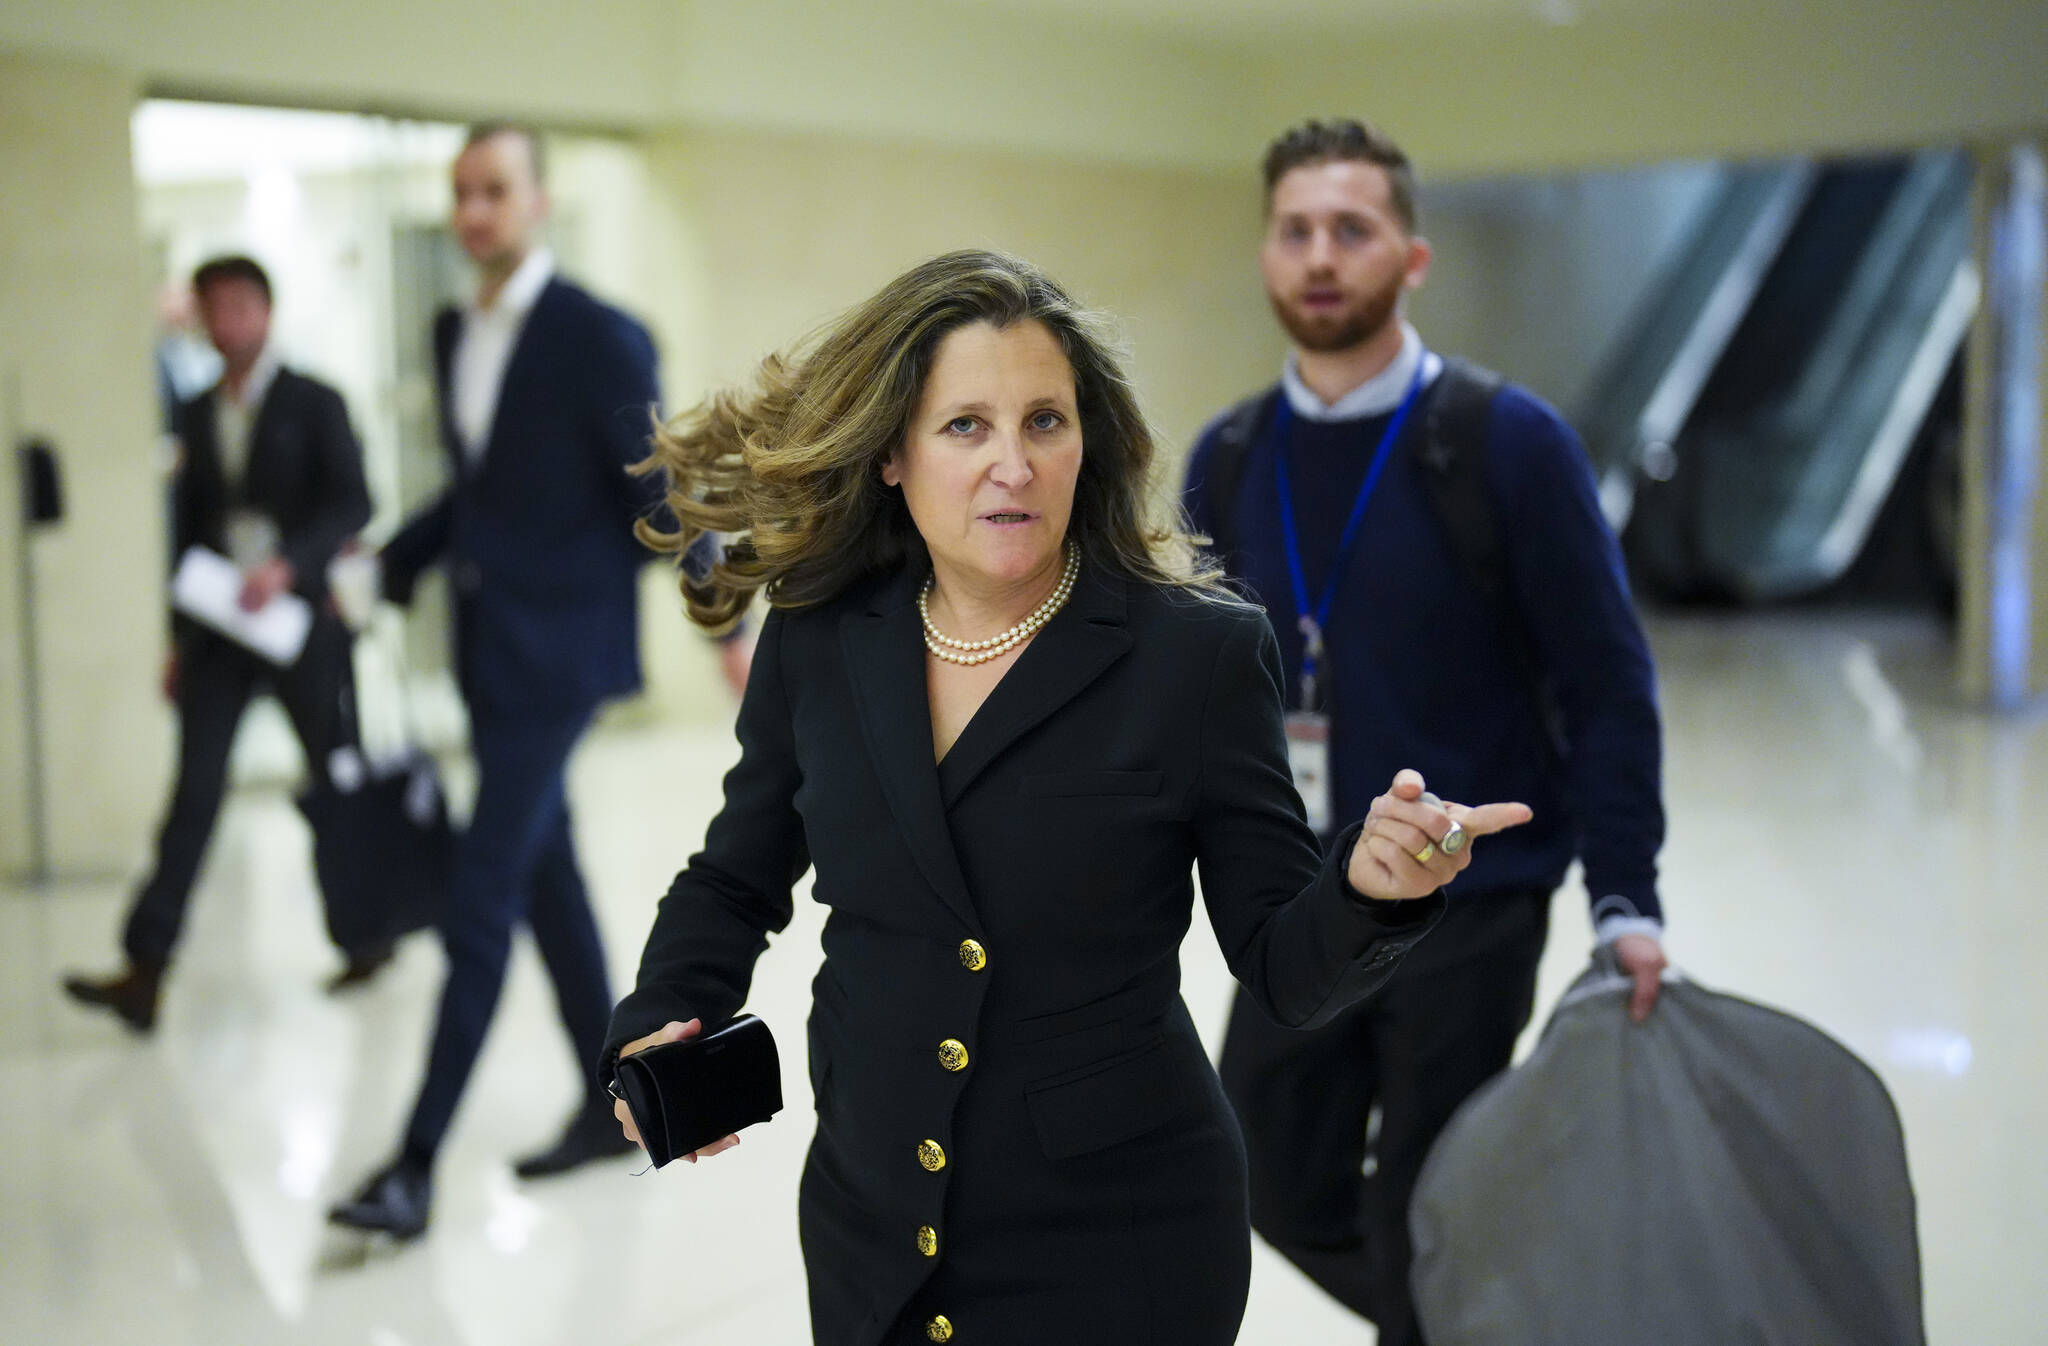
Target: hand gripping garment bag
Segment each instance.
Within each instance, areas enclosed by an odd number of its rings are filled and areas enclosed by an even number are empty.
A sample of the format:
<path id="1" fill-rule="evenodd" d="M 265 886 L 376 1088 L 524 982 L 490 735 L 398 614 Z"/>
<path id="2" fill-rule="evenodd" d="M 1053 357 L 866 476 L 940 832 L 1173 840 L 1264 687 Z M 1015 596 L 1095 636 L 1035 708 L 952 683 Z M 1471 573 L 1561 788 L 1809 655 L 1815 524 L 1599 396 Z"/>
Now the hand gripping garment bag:
<path id="1" fill-rule="evenodd" d="M 1925 1346 L 1914 1202 L 1896 1109 L 1876 1075 L 1842 1045 L 1795 1017 L 1687 982 L 1669 979 L 1647 1024 L 1631 1023 L 1625 1008 L 1629 985 L 1603 953 L 1563 998 L 1530 1058 L 1477 1091 L 1452 1120 L 1424 1166 L 1411 1208 L 1414 1296 L 1426 1339 L 1442 1346 Z"/>

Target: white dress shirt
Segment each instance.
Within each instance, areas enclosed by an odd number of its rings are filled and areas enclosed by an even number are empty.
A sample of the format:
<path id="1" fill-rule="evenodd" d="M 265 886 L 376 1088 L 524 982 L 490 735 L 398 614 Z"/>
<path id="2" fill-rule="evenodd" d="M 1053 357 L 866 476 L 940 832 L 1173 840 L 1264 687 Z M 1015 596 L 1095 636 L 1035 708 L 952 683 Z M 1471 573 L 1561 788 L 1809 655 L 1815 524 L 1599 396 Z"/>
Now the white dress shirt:
<path id="1" fill-rule="evenodd" d="M 452 361 L 452 395 L 456 433 L 470 465 L 477 465 L 487 446 L 501 393 L 506 369 L 528 314 L 554 273 L 554 259 L 549 249 L 537 247 L 519 264 L 488 307 L 473 299 L 462 311 L 461 327 Z"/>
<path id="2" fill-rule="evenodd" d="M 1294 414 L 1304 421 L 1331 422 L 1387 415 L 1399 407 L 1419 364 L 1424 368 L 1424 386 L 1433 383 L 1442 370 L 1442 358 L 1427 350 L 1415 328 L 1404 321 L 1401 325 L 1403 339 L 1400 351 L 1385 368 L 1332 403 L 1326 403 L 1300 378 L 1298 354 L 1290 351 L 1283 366 L 1282 386 Z"/>
<path id="3" fill-rule="evenodd" d="M 246 503 L 244 493 L 254 428 L 281 364 L 267 342 L 244 381 L 238 396 L 224 378 L 215 386 L 213 403 L 216 443 L 228 509 L 226 517 L 226 540 L 231 560 L 245 570 L 275 555 L 279 540 L 275 521 Z"/>
<path id="4" fill-rule="evenodd" d="M 266 344 L 252 366 L 237 396 L 224 377 L 215 387 L 214 407 L 216 438 L 222 472 L 231 496 L 239 494 L 248 463 L 251 437 L 264 400 L 281 366 L 271 346 Z"/>

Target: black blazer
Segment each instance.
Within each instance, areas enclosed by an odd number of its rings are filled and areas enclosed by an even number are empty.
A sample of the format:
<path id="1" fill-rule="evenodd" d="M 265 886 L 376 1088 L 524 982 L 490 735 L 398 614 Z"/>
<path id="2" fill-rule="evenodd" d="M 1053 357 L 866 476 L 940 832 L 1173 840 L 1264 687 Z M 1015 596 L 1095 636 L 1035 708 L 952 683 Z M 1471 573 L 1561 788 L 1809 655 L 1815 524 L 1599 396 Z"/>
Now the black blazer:
<path id="1" fill-rule="evenodd" d="M 341 395 L 328 384 L 280 367 L 264 397 L 252 429 L 248 458 L 238 492 L 226 481 L 218 440 L 213 389 L 177 406 L 172 424 L 184 453 L 173 491 L 173 527 L 176 556 L 195 545 L 226 552 L 226 520 L 232 507 L 245 506 L 261 510 L 279 526 L 281 555 L 294 567 L 294 591 L 317 603 L 326 595 L 326 568 L 340 546 L 367 523 L 372 513 L 360 449 Z"/>
<path id="2" fill-rule="evenodd" d="M 433 333 L 441 431 L 452 483 L 437 500 L 409 522 L 384 550 L 386 595 L 406 602 L 422 569 L 446 562 L 454 595 L 457 668 L 469 702 L 508 711 L 589 706 L 640 687 L 637 573 L 650 554 L 632 536 L 632 521 L 660 503 L 661 479 L 630 477 L 625 468 L 647 455 L 651 410 L 658 401 L 655 346 L 643 325 L 558 277 L 543 289 L 525 320 L 508 363 L 485 450 L 475 462 L 461 446 L 453 418 L 452 367 L 461 319 L 452 309 L 438 315 Z"/>
<path id="3" fill-rule="evenodd" d="M 819 1120 L 799 1205 L 817 1341 L 847 1346 L 878 1341 L 900 1315 L 944 1314 L 969 1342 L 1231 1341 L 1242 1309 L 1249 1257 L 1241 1144 L 1179 994 L 1178 948 L 1190 922 L 1197 868 L 1210 920 L 1233 973 L 1281 1024 L 1312 1027 L 1374 990 L 1441 912 L 1443 901 L 1368 903 L 1342 881 L 1354 826 L 1324 863 L 1287 771 L 1277 644 L 1262 612 L 1126 581 L 1087 564 L 1071 601 L 1034 639 L 935 767 L 914 572 L 869 584 L 823 607 L 768 617 L 737 722 L 743 757 L 726 779 L 724 807 L 660 906 L 633 991 L 616 1010 L 606 1054 L 673 1019 L 717 1024 L 741 1009 L 766 935 L 790 921 L 793 883 L 815 863 L 815 899 L 830 905 L 808 1039 Z"/>

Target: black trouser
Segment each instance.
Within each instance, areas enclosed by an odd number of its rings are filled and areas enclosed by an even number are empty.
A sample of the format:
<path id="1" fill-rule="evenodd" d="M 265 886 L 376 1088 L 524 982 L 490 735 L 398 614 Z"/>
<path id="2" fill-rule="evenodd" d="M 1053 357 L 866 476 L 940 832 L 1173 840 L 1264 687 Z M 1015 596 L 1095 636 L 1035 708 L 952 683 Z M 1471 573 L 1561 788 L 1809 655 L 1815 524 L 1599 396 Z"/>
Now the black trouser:
<path id="1" fill-rule="evenodd" d="M 522 922 L 530 927 L 553 987 L 589 1106 L 606 1105 L 595 1075 L 613 1005 L 600 936 L 575 855 L 565 779 L 567 760 L 593 714 L 591 707 L 508 715 L 472 706 L 472 743 L 478 771 L 478 795 L 469 824 L 458 840 L 449 899 L 440 927 L 448 959 L 448 970 L 420 1093 L 407 1131 L 406 1150 L 414 1159 L 431 1160 L 452 1121 L 501 996 L 514 932 Z"/>
<path id="2" fill-rule="evenodd" d="M 1410 1197 L 1429 1149 L 1456 1109 L 1478 1087 L 1509 1064 L 1516 1039 L 1532 1014 L 1536 974 L 1546 936 L 1550 893 L 1533 891 L 1456 895 L 1438 927 L 1411 951 L 1380 993 L 1322 1028 L 1305 1032 L 1277 1027 L 1239 990 L 1218 1070 L 1243 1128 L 1249 1164 L 1252 1227 L 1336 1299 L 1378 1324 L 1380 1346 L 1416 1346 L 1421 1341 L 1408 1281 L 1412 1252 L 1407 1219 Z M 1368 1119 L 1377 1105 L 1380 1125 L 1368 1144 Z"/>
<path id="3" fill-rule="evenodd" d="M 131 963 L 153 965 L 168 961 L 180 933 L 190 894 L 223 801 L 234 737 L 250 700 L 261 690 L 273 691 L 287 712 L 314 776 L 324 772 L 332 749 L 353 742 L 355 728 L 345 693 L 351 684 L 350 633 L 335 615 L 323 613 L 316 617 L 300 659 L 282 670 L 249 650 L 207 631 L 192 631 L 180 640 L 176 695 L 179 729 L 179 761 L 175 788 L 158 836 L 155 869 L 138 893 L 126 921 L 123 943 Z"/>

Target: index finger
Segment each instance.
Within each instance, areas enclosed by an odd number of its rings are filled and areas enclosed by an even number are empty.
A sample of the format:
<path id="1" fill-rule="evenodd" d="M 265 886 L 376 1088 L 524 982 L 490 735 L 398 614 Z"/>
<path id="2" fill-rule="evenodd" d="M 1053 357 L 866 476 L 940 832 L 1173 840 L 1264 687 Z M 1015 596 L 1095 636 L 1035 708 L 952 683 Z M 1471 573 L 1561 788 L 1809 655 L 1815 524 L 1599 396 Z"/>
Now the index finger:
<path id="1" fill-rule="evenodd" d="M 1479 836 L 1494 834 L 1530 822 L 1534 815 L 1529 807 L 1520 803 L 1497 803 L 1473 807 L 1449 805 L 1451 816 L 1460 823 L 1468 834 Z"/>

